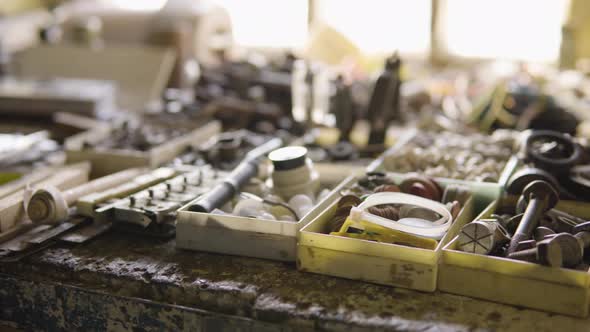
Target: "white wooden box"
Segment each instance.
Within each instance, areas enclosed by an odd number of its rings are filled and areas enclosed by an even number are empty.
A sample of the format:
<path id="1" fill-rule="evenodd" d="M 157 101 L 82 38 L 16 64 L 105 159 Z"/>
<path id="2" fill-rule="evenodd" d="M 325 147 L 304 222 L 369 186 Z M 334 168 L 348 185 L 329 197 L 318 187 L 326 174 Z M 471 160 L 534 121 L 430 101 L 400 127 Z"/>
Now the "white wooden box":
<path id="1" fill-rule="evenodd" d="M 176 246 L 180 248 L 203 251 L 284 261 L 296 261 L 296 254 L 297 238 L 300 229 L 326 209 L 329 203 L 325 199 L 320 202 L 306 215 L 298 222 L 268 220 L 242 217 L 230 215 L 221 215 L 205 213 L 190 212 L 187 208 L 191 203 L 179 210 L 177 218 L 176 239 Z M 364 168 L 338 165 L 315 165 L 316 169 L 320 175 L 320 181 L 323 187 L 334 187 L 349 175 L 354 174 L 360 174 L 364 173 Z"/>

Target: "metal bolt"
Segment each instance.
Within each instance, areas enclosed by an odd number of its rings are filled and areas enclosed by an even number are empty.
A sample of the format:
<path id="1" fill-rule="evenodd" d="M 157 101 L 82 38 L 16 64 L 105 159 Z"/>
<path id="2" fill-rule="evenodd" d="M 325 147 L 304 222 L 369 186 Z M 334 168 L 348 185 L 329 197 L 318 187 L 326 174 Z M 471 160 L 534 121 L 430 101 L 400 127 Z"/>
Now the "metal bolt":
<path id="1" fill-rule="evenodd" d="M 537 241 L 533 240 L 525 240 L 527 241 L 522 241 L 518 243 L 518 245 L 516 249 L 516 251 L 519 251 L 529 249 L 536 247 Z"/>
<path id="2" fill-rule="evenodd" d="M 572 268 L 578 265 L 582 262 L 583 258 L 584 245 L 580 239 L 568 233 L 558 233 L 560 234 L 550 235 L 546 236 L 546 238 L 559 244 L 561 248 L 562 254 L 563 266 Z"/>
<path id="3" fill-rule="evenodd" d="M 527 185 L 524 189 L 522 195 L 525 196 L 528 201 L 528 205 L 516 230 L 512 237 L 508 251 L 509 254 L 514 252 L 519 242 L 530 239 L 533 231 L 546 211 L 554 207 L 557 203 L 559 199 L 558 194 L 550 183 L 540 180 L 536 180 Z"/>
<path id="4" fill-rule="evenodd" d="M 508 241 L 508 235 L 503 227 L 494 219 L 483 219 L 474 221 L 464 226 L 461 231 L 458 238 L 459 247 L 460 247 L 462 251 L 473 253 L 486 255 L 492 252 L 494 248 Z"/>
<path id="5" fill-rule="evenodd" d="M 131 207 L 135 206 L 136 202 L 136 200 L 134 196 L 130 196 L 129 199 L 129 206 Z"/>
<path id="6" fill-rule="evenodd" d="M 561 267 L 563 263 L 562 250 L 559 243 L 553 239 L 548 239 L 537 243 L 537 246 L 533 248 L 520 251 L 516 251 L 509 254 L 508 258 L 542 264 L 545 265 L 555 267 Z"/>
<path id="7" fill-rule="evenodd" d="M 551 235 L 556 233 L 551 229 L 547 227 L 541 226 L 540 226 L 536 228 L 533 233 L 533 237 L 535 241 L 542 241 L 547 235 Z"/>
<path id="8" fill-rule="evenodd" d="M 574 236 L 582 241 L 581 243 L 583 244 L 584 248 L 590 247 L 590 221 L 580 224 L 576 225 L 573 230 L 573 233 L 577 234 L 575 235 Z"/>

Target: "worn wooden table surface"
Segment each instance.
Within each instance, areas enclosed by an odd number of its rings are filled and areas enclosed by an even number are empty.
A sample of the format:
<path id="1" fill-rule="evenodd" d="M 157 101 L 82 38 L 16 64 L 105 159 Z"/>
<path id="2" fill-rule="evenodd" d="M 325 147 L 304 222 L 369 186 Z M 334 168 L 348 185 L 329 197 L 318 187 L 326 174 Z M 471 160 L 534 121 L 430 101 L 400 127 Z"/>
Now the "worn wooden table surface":
<path id="1" fill-rule="evenodd" d="M 291 264 L 255 259 L 177 250 L 172 241 L 138 238 L 110 232 L 86 244 L 74 246 L 61 243 L 19 261 L 0 264 L 0 297 L 2 305 L 0 324 L 14 326 L 15 320 L 21 328 L 45 330 L 189 330 L 298 331 L 310 329 L 360 331 L 378 329 L 409 331 L 457 331 L 486 330 L 519 331 L 527 330 L 544 331 L 590 331 L 590 321 L 497 304 L 443 293 L 425 293 L 300 272 Z"/>

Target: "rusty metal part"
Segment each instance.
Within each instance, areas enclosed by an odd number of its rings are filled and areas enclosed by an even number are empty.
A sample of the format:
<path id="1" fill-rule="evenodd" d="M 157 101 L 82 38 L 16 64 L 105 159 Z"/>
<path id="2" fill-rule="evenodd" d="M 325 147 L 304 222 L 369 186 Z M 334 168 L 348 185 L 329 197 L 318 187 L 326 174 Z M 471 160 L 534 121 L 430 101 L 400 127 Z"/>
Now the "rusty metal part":
<path id="1" fill-rule="evenodd" d="M 580 146 L 573 141 L 571 137 L 559 132 L 547 130 L 535 130 L 526 138 L 525 147 L 527 159 L 531 161 L 536 167 L 546 170 L 553 174 L 567 174 L 572 167 L 579 161 L 582 155 L 582 150 Z"/>
<path id="2" fill-rule="evenodd" d="M 530 249 L 535 247 L 537 243 L 537 241 L 533 240 L 526 240 L 518 243 L 516 250 L 516 251 L 520 251 Z"/>
<path id="3" fill-rule="evenodd" d="M 533 232 L 533 239 L 536 241 L 541 241 L 548 235 L 552 235 L 557 233 L 551 229 L 547 227 L 542 226 L 538 226 Z"/>
<path id="4" fill-rule="evenodd" d="M 401 61 L 396 53 L 386 60 L 384 68 L 377 79 L 374 86 L 369 103 L 367 112 L 370 125 L 369 145 L 384 145 L 386 133 L 388 125 L 391 120 L 399 117 L 400 108 L 400 87 L 401 85 L 400 72 Z"/>
<path id="5" fill-rule="evenodd" d="M 391 205 L 379 205 L 377 206 L 373 206 L 368 208 L 367 211 L 372 214 L 388 219 L 395 221 L 399 220 L 400 216 L 400 212 L 399 208 L 396 207 Z"/>
<path id="6" fill-rule="evenodd" d="M 516 173 L 511 176 L 507 185 L 506 190 L 509 194 L 516 195 L 520 195 L 526 186 L 532 182 L 536 180 L 542 180 L 547 182 L 551 184 L 554 188 L 559 188 L 558 183 L 559 183 L 555 177 L 549 173 L 541 169 L 535 168 L 526 168 L 516 172 Z"/>
<path id="7" fill-rule="evenodd" d="M 341 207 L 345 207 L 358 206 L 362 201 L 358 196 L 349 194 L 345 195 L 340 198 L 337 204 L 339 208 Z"/>
<path id="8" fill-rule="evenodd" d="M 563 267 L 573 268 L 581 263 L 582 263 L 584 251 L 584 245 L 578 238 L 571 234 L 567 233 L 561 233 L 557 234 L 551 234 L 546 236 L 545 239 L 554 241 L 558 243 L 561 248 L 562 253 Z"/>
<path id="9" fill-rule="evenodd" d="M 541 180 L 536 180 L 527 185 L 524 189 L 522 195 L 525 196 L 528 201 L 528 205 L 518 226 L 512 237 L 508 251 L 509 254 L 514 252 L 519 242 L 530 239 L 532 233 L 537 226 L 544 213 L 555 206 L 559 199 L 558 193 L 556 191 L 549 183 Z"/>
<path id="10" fill-rule="evenodd" d="M 419 196 L 431 199 L 436 201 L 440 201 L 442 197 L 442 192 L 440 188 L 436 182 L 429 177 L 423 176 L 416 174 L 410 174 L 404 179 L 400 185 L 400 188 L 402 192 L 411 194 L 415 194 Z"/>
<path id="11" fill-rule="evenodd" d="M 400 188 L 397 185 L 393 184 L 384 184 L 377 186 L 374 190 L 374 192 L 400 192 Z"/>
<path id="12" fill-rule="evenodd" d="M 576 225 L 586 222 L 586 220 L 572 215 L 557 209 L 553 208 L 545 213 L 545 215 L 541 221 L 540 225 L 550 228 L 556 232 L 556 233 L 560 233 L 564 232 L 569 233 L 575 233 L 575 229 Z"/>
<path id="13" fill-rule="evenodd" d="M 537 246 L 533 248 L 520 251 L 515 251 L 508 254 L 508 258 L 541 264 L 553 267 L 561 267 L 563 264 L 563 258 L 562 249 L 559 243 L 559 240 L 552 239 L 548 239 L 537 243 Z"/>
<path id="14" fill-rule="evenodd" d="M 453 201 L 451 204 L 449 211 L 450 209 L 451 214 L 453 217 L 453 219 L 456 219 L 462 209 L 462 204 L 458 201 Z"/>
<path id="15" fill-rule="evenodd" d="M 462 251 L 479 254 L 488 255 L 497 247 L 505 243 L 510 239 L 506 231 L 500 223 L 493 219 L 484 219 L 482 220 L 477 220 L 467 224 L 462 228 L 458 238 L 459 247 Z"/>

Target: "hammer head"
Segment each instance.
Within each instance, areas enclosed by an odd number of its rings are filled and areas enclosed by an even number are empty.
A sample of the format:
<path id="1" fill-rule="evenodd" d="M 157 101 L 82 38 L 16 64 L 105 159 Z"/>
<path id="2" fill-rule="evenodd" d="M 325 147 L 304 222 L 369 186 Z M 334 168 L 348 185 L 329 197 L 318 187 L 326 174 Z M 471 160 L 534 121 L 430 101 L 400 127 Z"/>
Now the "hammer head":
<path id="1" fill-rule="evenodd" d="M 547 182 L 542 180 L 535 180 L 529 184 L 525 187 L 522 193 L 526 200 L 530 200 L 532 197 L 542 199 L 544 199 L 546 202 L 545 210 L 549 210 L 555 206 L 559 200 L 559 195 L 554 186 Z"/>

